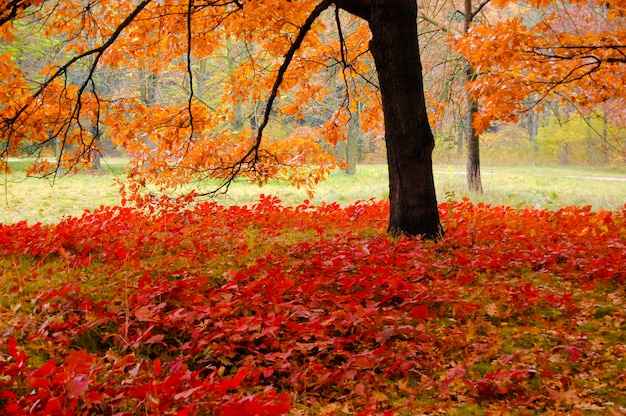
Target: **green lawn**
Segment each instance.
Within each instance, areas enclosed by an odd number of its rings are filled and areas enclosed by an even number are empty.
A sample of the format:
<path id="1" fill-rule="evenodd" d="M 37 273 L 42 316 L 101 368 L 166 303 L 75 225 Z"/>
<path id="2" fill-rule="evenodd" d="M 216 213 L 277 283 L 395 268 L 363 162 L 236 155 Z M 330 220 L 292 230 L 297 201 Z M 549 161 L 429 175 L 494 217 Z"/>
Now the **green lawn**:
<path id="1" fill-rule="evenodd" d="M 626 167 L 617 168 L 523 167 L 483 167 L 483 177 L 484 195 L 472 195 L 466 190 L 464 165 L 435 165 L 435 179 L 439 200 L 468 198 L 474 202 L 484 202 L 495 205 L 530 206 L 552 209 L 572 205 L 590 205 L 595 209 L 616 209 L 626 203 Z M 104 162 L 107 173 L 98 176 L 86 173 L 54 179 L 24 178 L 24 163 L 13 163 L 14 173 L 5 178 L 4 186 L 0 188 L 0 223 L 12 223 L 24 220 L 31 222 L 53 223 L 66 216 L 80 215 L 84 209 L 93 209 L 103 205 L 116 205 L 120 200 L 113 179 L 122 177 L 123 159 L 111 159 Z M 355 176 L 348 176 L 339 171 L 334 172 L 329 178 L 314 189 L 314 198 L 310 198 L 305 189 L 298 189 L 282 182 L 272 182 L 262 187 L 244 182 L 235 183 L 227 194 L 216 199 L 226 205 L 239 205 L 256 201 L 261 193 L 276 195 L 286 204 L 297 204 L 308 198 L 313 204 L 337 202 L 343 205 L 359 200 L 382 199 L 388 197 L 388 179 L 385 165 L 360 165 Z M 211 190 L 215 183 L 207 181 L 200 184 L 203 191 Z"/>

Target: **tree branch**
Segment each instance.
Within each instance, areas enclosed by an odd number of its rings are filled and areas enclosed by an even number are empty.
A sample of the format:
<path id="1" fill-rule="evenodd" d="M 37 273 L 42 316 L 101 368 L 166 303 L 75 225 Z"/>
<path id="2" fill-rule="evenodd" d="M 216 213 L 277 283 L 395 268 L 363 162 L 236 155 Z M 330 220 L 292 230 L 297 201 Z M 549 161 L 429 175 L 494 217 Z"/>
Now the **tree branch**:
<path id="1" fill-rule="evenodd" d="M 248 171 L 253 170 L 259 159 L 260 146 L 262 142 L 264 131 L 268 124 L 273 106 L 278 94 L 279 89 L 282 84 L 285 75 L 295 55 L 316 19 L 327 9 L 333 4 L 333 0 L 322 0 L 314 9 L 300 28 L 298 33 L 292 44 L 285 55 L 285 58 L 280 67 L 268 98 L 262 120 L 258 128 L 254 143 L 242 158 L 228 169 L 230 171 L 228 175 L 217 188 L 208 194 L 216 194 L 226 192 L 233 181 L 245 167 Z"/>
<path id="2" fill-rule="evenodd" d="M 336 0 L 332 2 L 335 6 L 348 12 L 369 22 L 371 12 L 372 0 Z"/>
<path id="3" fill-rule="evenodd" d="M 192 137 L 194 132 L 193 121 L 192 103 L 194 96 L 194 82 L 192 66 L 192 11 L 194 4 L 194 0 L 188 0 L 187 17 L 187 48 L 186 55 L 187 71 L 189 78 L 189 86 L 188 109 L 189 121 L 191 133 L 190 132 L 190 137 Z"/>
<path id="4" fill-rule="evenodd" d="M 31 0 L 10 0 L 0 7 L 0 27 L 18 18 L 21 12 L 23 12 L 26 8 L 30 6 Z"/>
<path id="5" fill-rule="evenodd" d="M 478 7 L 472 12 L 471 12 L 469 21 L 473 21 L 474 19 L 482 10 L 491 0 L 485 0 L 481 3 L 480 3 Z"/>

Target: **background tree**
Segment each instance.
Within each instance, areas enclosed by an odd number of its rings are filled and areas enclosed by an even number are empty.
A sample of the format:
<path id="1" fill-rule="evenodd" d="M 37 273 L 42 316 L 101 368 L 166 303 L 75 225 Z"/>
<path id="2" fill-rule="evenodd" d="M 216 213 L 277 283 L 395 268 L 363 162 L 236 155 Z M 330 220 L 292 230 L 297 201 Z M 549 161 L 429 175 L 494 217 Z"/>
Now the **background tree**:
<path id="1" fill-rule="evenodd" d="M 478 76 L 471 62 L 451 49 L 449 40 L 469 31 L 472 24 L 482 13 L 489 0 L 477 4 L 470 0 L 456 1 L 452 0 L 442 1 L 434 1 L 423 6 L 420 15 L 422 38 L 427 37 L 426 47 L 422 41 L 422 47 L 427 49 L 424 54 L 428 72 L 428 84 L 426 89 L 428 101 L 433 108 L 432 117 L 436 124 L 435 132 L 446 141 L 451 142 L 453 137 L 456 137 L 457 155 L 466 154 L 466 173 L 468 189 L 472 192 L 482 193 L 482 185 L 480 171 L 480 137 L 474 126 L 473 121 L 478 111 L 478 103 L 475 97 L 467 93 L 467 85 Z M 451 145 L 443 151 L 451 152 Z"/>
<path id="2" fill-rule="evenodd" d="M 492 2 L 508 9 L 509 16 L 492 25 L 475 24 L 466 36 L 457 38 L 456 47 L 475 67 L 480 74 L 471 84 L 472 95 L 481 103 L 480 113 L 475 123 L 476 129 L 481 133 L 493 120 L 518 121 L 520 116 L 530 109 L 541 111 L 544 104 L 555 101 L 566 102 L 584 112 L 595 111 L 598 105 L 612 101 L 625 102 L 626 42 L 626 13 L 623 3 L 619 1 L 593 1 L 586 2 L 533 1 L 522 4 L 506 1 Z"/>
<path id="3" fill-rule="evenodd" d="M 465 122 L 467 109 L 463 99 L 463 86 L 467 74 L 463 62 L 456 52 L 461 48 L 471 48 L 476 54 L 481 70 L 475 72 L 474 76 L 486 75 L 490 77 L 499 71 L 498 66 L 490 67 L 489 59 L 498 65 L 502 59 L 512 60 L 508 44 L 500 50 L 503 56 L 493 55 L 491 48 L 500 45 L 502 39 L 517 38 L 516 29 L 504 23 L 523 15 L 523 24 L 530 28 L 536 27 L 551 32 L 546 27 L 553 24 L 556 30 L 582 34 L 610 32 L 619 37 L 620 22 L 607 23 L 606 9 L 583 4 L 573 7 L 570 3 L 551 2 L 542 6 L 511 2 L 504 8 L 474 2 L 429 0 L 420 4 L 420 41 L 424 56 L 426 92 L 438 143 L 435 155 L 439 161 L 454 162 L 453 149 L 457 142 L 458 157 L 465 153 L 468 159 L 468 182 L 472 179 L 471 158 L 474 153 L 469 148 L 462 152 L 462 145 L 471 146 L 472 142 L 468 137 L 477 134 L 474 126 Z M 479 132 L 485 145 L 483 150 L 489 163 L 561 163 L 554 155 L 554 148 L 542 136 L 548 131 L 542 127 L 550 124 L 568 128 L 567 107 L 588 120 L 607 118 L 607 130 L 592 123 L 574 135 L 584 136 L 588 147 L 574 146 L 569 150 L 577 155 L 571 159 L 575 163 L 613 163 L 622 161 L 626 148 L 620 128 L 620 120 L 624 120 L 623 101 L 618 96 L 599 103 L 595 101 L 583 104 L 578 99 L 587 95 L 581 90 L 566 88 L 544 98 L 538 93 L 511 98 L 525 87 L 503 84 L 496 76 L 483 83 L 478 78 L 469 83 L 472 91 L 469 98 L 494 107 L 492 117 L 485 119 L 486 109 L 479 111 L 475 116 L 481 124 Z M 519 82 L 523 74 L 550 72 L 551 65 L 543 65 L 537 56 L 527 54 L 517 58 Z M 519 103 L 514 112 L 516 117 L 510 117 L 510 109 L 516 99 Z M 476 13 L 464 13 L 465 6 L 473 7 Z M 476 90 L 481 85 L 494 95 Z M 533 80 L 538 88 L 543 81 L 537 77 Z M 448 36 L 451 50 L 443 46 Z M 515 123 L 506 126 L 498 120 Z M 529 28 L 532 35 L 542 34 Z M 465 16 L 475 17 L 469 23 Z M 555 66 L 555 74 L 562 70 Z M 533 68 L 532 62 L 541 68 Z M 599 154 L 605 154 L 603 162 Z M 490 131 L 484 132 L 491 125 Z"/>
<path id="4" fill-rule="evenodd" d="M 479 111 L 479 107 L 477 99 L 469 93 L 467 99 L 467 126 L 468 130 L 467 139 L 467 167 L 466 171 L 467 177 L 468 189 L 473 192 L 483 193 L 480 166 L 480 136 L 474 124 L 474 120 Z M 468 34 L 476 16 L 480 13 L 484 6 L 488 4 L 490 0 L 484 1 L 474 8 L 472 0 L 464 0 L 463 19 L 464 17 L 463 33 Z M 471 62 L 466 61 L 465 76 L 465 83 L 466 85 L 475 80 L 478 75 L 475 68 Z"/>

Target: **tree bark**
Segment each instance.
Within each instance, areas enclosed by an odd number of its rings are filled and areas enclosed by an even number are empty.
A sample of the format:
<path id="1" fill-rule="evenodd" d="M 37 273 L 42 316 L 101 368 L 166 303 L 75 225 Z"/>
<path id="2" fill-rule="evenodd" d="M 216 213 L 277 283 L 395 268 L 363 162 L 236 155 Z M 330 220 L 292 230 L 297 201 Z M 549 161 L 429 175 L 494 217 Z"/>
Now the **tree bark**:
<path id="1" fill-rule="evenodd" d="M 537 111 L 533 109 L 529 108 L 527 111 L 527 129 L 530 141 L 532 145 L 533 157 L 535 156 L 538 151 L 537 139 L 538 131 L 539 115 Z"/>
<path id="2" fill-rule="evenodd" d="M 467 124 L 468 131 L 467 142 L 467 182 L 469 191 L 472 192 L 483 193 L 480 165 L 480 137 L 476 133 L 473 123 L 475 116 L 478 112 L 478 105 L 475 99 L 468 95 Z M 475 77 L 475 72 L 469 63 L 466 75 L 466 80 L 469 81 Z"/>
<path id="3" fill-rule="evenodd" d="M 467 165 L 466 169 L 468 189 L 471 192 L 483 193 L 480 166 L 480 138 L 475 129 L 473 124 L 475 116 L 478 112 L 478 103 L 474 98 L 467 94 L 467 160 Z M 465 15 L 464 30 L 467 34 L 475 14 L 472 8 L 472 0 L 464 0 L 464 17 Z M 471 64 L 472 63 L 466 62 L 465 82 L 468 83 L 476 78 L 476 72 Z"/>
<path id="4" fill-rule="evenodd" d="M 432 157 L 434 146 L 434 137 L 427 118 L 418 41 L 417 22 L 417 6 L 415 0 L 372 0 L 368 21 L 372 35 L 370 47 L 377 70 L 383 109 L 389 174 L 390 221 L 388 230 L 391 235 L 421 235 L 429 239 L 435 239 L 441 236 L 443 232 L 440 222 L 433 178 Z"/>

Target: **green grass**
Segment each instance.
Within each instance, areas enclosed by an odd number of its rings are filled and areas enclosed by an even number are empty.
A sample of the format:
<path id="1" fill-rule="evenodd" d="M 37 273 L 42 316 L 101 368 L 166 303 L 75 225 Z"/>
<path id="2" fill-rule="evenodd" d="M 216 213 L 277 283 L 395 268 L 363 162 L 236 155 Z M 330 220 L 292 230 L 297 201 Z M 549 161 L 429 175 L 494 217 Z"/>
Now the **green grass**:
<path id="1" fill-rule="evenodd" d="M 521 206 L 532 206 L 551 209 L 557 209 L 564 206 L 573 205 L 590 205 L 595 209 L 617 209 L 626 203 L 626 168 L 604 168 L 534 167 L 493 167 L 483 168 L 482 180 L 485 193 L 481 195 L 468 195 L 462 183 L 460 188 L 458 178 L 449 178 L 450 175 L 438 175 L 439 182 L 437 182 L 440 191 L 446 191 L 446 187 L 450 187 L 453 191 L 458 190 L 461 196 L 469 196 L 473 202 L 485 202 L 498 205 Z M 465 180 L 465 175 L 456 175 Z"/>
<path id="2" fill-rule="evenodd" d="M 96 175 L 85 172 L 74 175 L 68 175 L 55 178 L 35 178 L 25 177 L 25 162 L 15 162 L 9 163 L 14 173 L 3 177 L 3 183 L 0 187 L 0 223 L 12 223 L 24 220 L 31 222 L 53 223 L 57 222 L 65 216 L 79 215 L 86 209 L 93 209 L 103 205 L 113 205 L 121 202 L 117 189 L 114 185 L 114 178 L 121 178 L 121 171 L 125 161 L 120 159 L 103 162 L 104 173 Z"/>
<path id="3" fill-rule="evenodd" d="M 570 205 L 590 205 L 595 209 L 616 209 L 626 204 L 626 167 L 595 168 L 547 167 L 482 167 L 484 194 L 470 194 L 467 189 L 463 165 L 435 165 L 435 181 L 439 200 L 468 198 L 474 202 L 483 202 L 496 205 L 527 206 L 555 209 Z M 120 200 L 114 182 L 114 178 L 122 178 L 123 159 L 106 159 L 103 164 L 107 173 L 98 176 L 85 173 L 54 179 L 24 178 L 25 162 L 12 162 L 13 174 L 5 178 L 4 186 L 0 188 L 0 223 L 12 223 L 22 220 L 33 222 L 54 223 L 66 216 L 80 215 L 85 209 L 93 209 L 103 205 L 119 204 Z M 339 171 L 333 172 L 327 181 L 320 183 L 314 190 L 314 197 L 310 198 L 305 189 L 298 189 L 284 182 L 273 181 L 261 187 L 244 182 L 234 183 L 228 194 L 215 198 L 225 205 L 240 205 L 256 201 L 260 194 L 270 194 L 278 196 L 285 204 L 298 204 L 308 198 L 314 204 L 338 202 L 344 206 L 359 200 L 388 198 L 388 177 L 385 165 L 360 165 L 355 176 L 348 176 Z M 201 184 L 201 190 L 210 191 L 216 182 L 206 181 Z"/>

